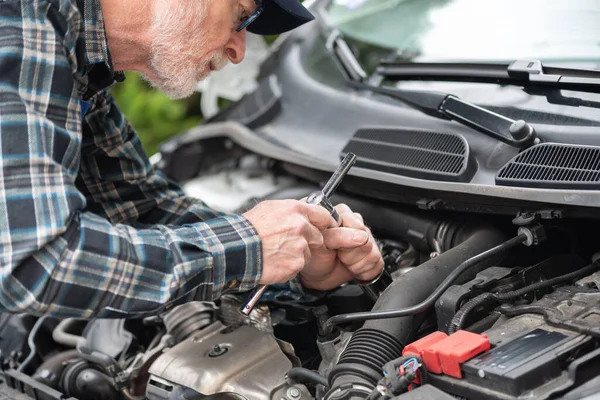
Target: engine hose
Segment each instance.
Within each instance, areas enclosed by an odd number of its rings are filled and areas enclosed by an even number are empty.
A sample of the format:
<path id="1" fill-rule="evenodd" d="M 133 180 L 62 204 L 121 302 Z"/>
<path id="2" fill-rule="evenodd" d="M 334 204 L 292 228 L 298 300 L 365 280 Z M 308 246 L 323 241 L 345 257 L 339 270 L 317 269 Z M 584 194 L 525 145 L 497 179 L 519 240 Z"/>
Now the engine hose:
<path id="1" fill-rule="evenodd" d="M 52 332 L 52 337 L 54 341 L 67 347 L 77 348 L 80 342 L 85 344 L 86 340 L 83 336 L 75 335 L 67 332 L 71 327 L 79 321 L 75 318 L 68 318 L 61 321 Z"/>
<path id="2" fill-rule="evenodd" d="M 467 271 L 472 268 L 493 257 L 495 257 L 521 244 L 528 238 L 523 234 L 515 237 L 495 247 L 473 257 L 462 263 L 453 271 L 446 278 L 427 298 L 418 304 L 413 306 L 395 310 L 375 312 L 367 312 L 343 314 L 332 317 L 327 321 L 327 325 L 335 325 L 349 322 L 382 319 L 395 318 L 415 315 L 426 311 L 435 304 L 435 303 L 451 285 Z"/>
<path id="3" fill-rule="evenodd" d="M 513 291 L 504 293 L 483 293 L 468 301 L 454 316 L 448 328 L 448 333 L 451 334 L 459 330 L 463 329 L 466 322 L 473 311 L 482 307 L 489 307 L 504 302 L 514 300 L 526 294 L 554 286 L 561 283 L 570 281 L 584 277 L 596 271 L 600 266 L 600 260 L 598 260 L 588 266 L 561 276 L 556 277 L 542 282 L 537 282 Z"/>
<path id="4" fill-rule="evenodd" d="M 329 384 L 326 378 L 315 371 L 310 370 L 306 368 L 299 367 L 295 367 L 290 370 L 287 374 L 288 378 L 298 382 L 309 382 L 322 385 L 327 388 L 329 388 Z"/>
<path id="5" fill-rule="evenodd" d="M 504 242 L 504 236 L 497 228 L 472 222 L 453 222 L 447 228 L 443 240 L 444 248 L 448 250 L 404 274 L 401 279 L 395 280 L 382 294 L 373 308 L 373 312 L 385 312 L 399 310 L 421 303 L 431 295 L 457 267 L 466 261 L 495 247 Z M 355 332 L 340 357 L 337 366 L 348 365 L 359 366 L 370 371 L 369 375 L 360 373 L 355 370 L 341 371 L 329 377 L 332 385 L 329 393 L 333 393 L 345 384 L 357 382 L 373 389 L 377 383 L 372 381 L 372 375 L 382 378 L 382 368 L 384 364 L 401 356 L 404 345 L 414 337 L 424 314 L 395 318 L 367 320 L 362 328 Z M 483 269 L 492 265 L 505 255 L 508 249 L 523 241 L 523 237 L 512 238 L 509 244 L 483 258 L 474 258 L 461 276 L 457 275 L 457 283 L 465 282 L 471 279 Z M 411 231 L 402 231 L 399 236 L 406 240 L 411 237 Z M 414 212 L 408 224 L 401 225 L 404 229 L 417 221 Z M 435 235 L 438 229 L 428 229 L 428 235 Z M 417 232 L 422 232 L 423 226 L 414 226 Z M 432 243 L 436 237 L 429 236 L 427 242 Z M 430 220 L 425 218 L 425 225 L 429 226 Z M 371 222 L 364 214 L 365 221 Z M 401 216 L 406 213 L 398 212 Z"/>
<path id="6" fill-rule="evenodd" d="M 84 360 L 80 360 L 68 366 L 63 375 L 61 381 L 61 385 L 64 392 L 67 396 L 73 397 L 82 400 L 118 400 L 122 399 L 121 393 L 115 389 L 111 379 L 107 375 L 100 371 L 98 366 L 91 364 Z"/>
<path id="7" fill-rule="evenodd" d="M 17 369 L 17 371 L 22 372 L 26 372 L 29 365 L 35 358 L 37 353 L 35 338 L 37 335 L 48 316 L 42 316 L 37 320 L 29 334 L 27 342 L 30 350 L 30 353 Z"/>
<path id="8" fill-rule="evenodd" d="M 69 361 L 75 360 L 78 358 L 79 354 L 77 350 L 68 350 L 51 356 L 40 365 L 32 377 L 35 380 L 55 389 L 59 389 L 59 384 L 60 378 Z"/>

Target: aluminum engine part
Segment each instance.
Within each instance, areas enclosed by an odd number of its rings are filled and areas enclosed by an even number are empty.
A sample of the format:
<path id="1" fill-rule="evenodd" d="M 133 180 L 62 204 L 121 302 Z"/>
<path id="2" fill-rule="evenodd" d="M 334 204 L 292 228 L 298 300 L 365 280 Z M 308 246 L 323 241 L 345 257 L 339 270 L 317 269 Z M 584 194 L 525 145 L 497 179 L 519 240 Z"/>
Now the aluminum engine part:
<path id="1" fill-rule="evenodd" d="M 232 295 L 224 295 L 220 297 L 219 319 L 226 325 L 231 326 L 235 326 L 243 324 L 252 326 L 264 332 L 273 333 L 270 311 L 268 306 L 260 306 L 253 309 L 249 316 L 240 313 L 239 309 L 242 304 L 242 300 L 236 296 Z"/>
<path id="2" fill-rule="evenodd" d="M 352 335 L 352 332 L 342 332 L 339 336 L 332 340 L 326 341 L 317 341 L 317 346 L 321 355 L 322 360 L 319 366 L 319 371 L 323 376 L 327 376 L 329 372 L 337 363 L 342 352 L 345 348 Z"/>
<path id="3" fill-rule="evenodd" d="M 210 302 L 190 302 L 176 307 L 163 316 L 163 320 L 168 334 L 172 336 L 177 343 L 181 342 L 197 331 L 204 328 L 209 325 L 214 321 L 216 310 L 215 304 Z"/>
<path id="4" fill-rule="evenodd" d="M 317 346 L 321 355 L 322 360 L 318 370 L 321 375 L 327 377 L 331 369 L 336 365 L 343 350 L 344 350 L 352 336 L 352 332 L 342 332 L 339 336 L 332 340 L 326 341 L 317 341 Z M 317 385 L 317 398 L 323 398 L 327 391 L 321 385 Z"/>
<path id="5" fill-rule="evenodd" d="M 151 365 L 149 372 L 151 376 L 147 391 L 148 398 L 157 399 L 167 399 L 170 393 L 168 387 L 174 388 L 178 385 L 192 389 L 204 395 L 211 395 L 219 393 L 235 393 L 248 400 L 300 400 L 313 399 L 305 386 L 297 384 L 292 385 L 286 381 L 285 375 L 294 365 L 282 351 L 273 335 L 246 325 L 228 327 L 219 322 L 215 322 L 164 353 Z M 164 383 L 153 386 L 153 381 Z M 172 386 L 163 384 L 168 381 Z M 165 397 L 159 397 L 160 392 Z"/>

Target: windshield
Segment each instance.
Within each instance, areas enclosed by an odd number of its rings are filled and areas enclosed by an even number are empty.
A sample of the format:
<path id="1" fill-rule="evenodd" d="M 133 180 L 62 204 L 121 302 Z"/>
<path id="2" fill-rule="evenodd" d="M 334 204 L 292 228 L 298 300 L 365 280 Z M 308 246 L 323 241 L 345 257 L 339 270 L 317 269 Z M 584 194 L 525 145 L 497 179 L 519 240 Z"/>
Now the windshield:
<path id="1" fill-rule="evenodd" d="M 327 12 L 328 21 L 349 38 L 379 47 L 400 50 L 401 55 L 414 61 L 464 60 L 486 62 L 505 62 L 521 58 L 541 60 L 547 62 L 582 62 L 600 65 L 600 0 L 373 0 L 333 0 Z"/>

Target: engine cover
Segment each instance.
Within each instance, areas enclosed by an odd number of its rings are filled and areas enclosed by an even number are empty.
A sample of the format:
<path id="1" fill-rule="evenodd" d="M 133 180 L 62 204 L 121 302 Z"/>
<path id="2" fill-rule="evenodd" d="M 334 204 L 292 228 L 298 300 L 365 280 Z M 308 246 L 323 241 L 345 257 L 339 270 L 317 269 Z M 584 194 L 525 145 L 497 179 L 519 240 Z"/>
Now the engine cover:
<path id="1" fill-rule="evenodd" d="M 254 400 L 287 399 L 291 400 L 312 399 L 305 386 L 286 382 L 285 374 L 294 366 L 273 335 L 250 326 L 227 327 L 220 322 L 216 322 L 206 328 L 195 333 L 157 358 L 149 369 L 150 377 L 146 395 L 150 400 L 169 399 L 177 386 L 193 389 L 203 395 L 211 395 L 219 393 L 234 393 L 240 399 Z"/>

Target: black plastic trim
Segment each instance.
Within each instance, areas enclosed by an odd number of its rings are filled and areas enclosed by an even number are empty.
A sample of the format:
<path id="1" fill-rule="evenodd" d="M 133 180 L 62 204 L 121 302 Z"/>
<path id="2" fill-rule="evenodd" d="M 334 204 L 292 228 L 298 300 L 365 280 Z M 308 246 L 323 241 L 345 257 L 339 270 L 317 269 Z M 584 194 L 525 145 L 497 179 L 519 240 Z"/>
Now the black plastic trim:
<path id="1" fill-rule="evenodd" d="M 342 151 L 342 157 L 350 151 L 357 155 L 357 166 L 407 176 L 423 179 L 457 182 L 469 182 L 478 168 L 471 156 L 469 145 L 465 138 L 460 135 L 408 129 L 372 127 L 359 129 Z"/>
<path id="2" fill-rule="evenodd" d="M 499 170 L 496 176 L 496 184 L 507 186 L 529 187 L 555 189 L 573 189 L 600 190 L 600 147 L 554 143 L 545 143 L 534 146 L 520 153 Z"/>

